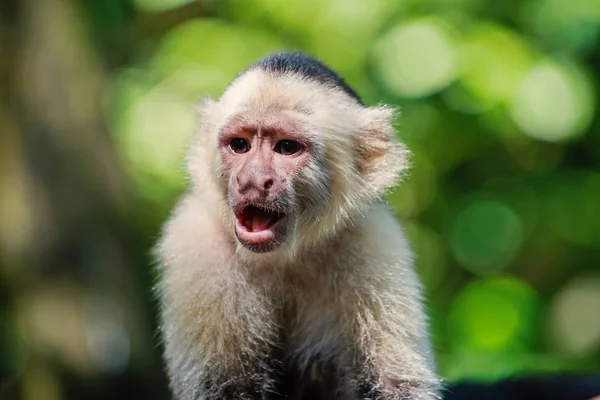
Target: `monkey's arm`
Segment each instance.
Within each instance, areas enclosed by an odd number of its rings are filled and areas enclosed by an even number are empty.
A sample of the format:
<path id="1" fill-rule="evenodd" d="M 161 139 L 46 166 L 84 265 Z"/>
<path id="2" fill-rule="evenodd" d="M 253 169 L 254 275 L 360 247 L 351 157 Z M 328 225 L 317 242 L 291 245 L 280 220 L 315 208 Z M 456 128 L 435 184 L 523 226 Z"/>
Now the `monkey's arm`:
<path id="1" fill-rule="evenodd" d="M 440 383 L 434 369 L 433 357 L 429 342 L 426 318 L 421 299 L 421 286 L 413 267 L 409 246 L 400 227 L 385 207 L 380 207 L 367 218 L 362 228 L 364 235 L 362 254 L 367 254 L 365 265 L 356 269 L 355 283 L 345 304 L 361 305 L 346 309 L 351 315 L 344 319 L 354 325 L 346 331 L 356 335 L 351 341 L 362 345 L 356 362 L 360 364 L 359 371 L 359 383 L 362 388 L 364 398 L 388 400 L 396 399 L 423 400 L 439 399 Z"/>
<path id="2" fill-rule="evenodd" d="M 378 299 L 365 300 L 364 304 L 372 303 L 368 308 L 355 317 L 358 322 L 359 343 L 363 343 L 363 347 L 359 354 L 358 380 L 362 393 L 360 398 L 378 400 L 431 400 L 441 398 L 439 394 L 440 383 L 434 370 L 431 352 L 420 304 L 406 299 L 399 301 L 399 293 L 391 295 L 382 294 Z"/>
<path id="3" fill-rule="evenodd" d="M 166 304 L 162 311 L 162 316 L 166 362 L 175 398 L 179 400 L 242 399 L 262 399 L 261 393 L 271 385 L 270 360 L 274 336 L 270 329 L 268 306 L 260 297 L 235 284 L 212 293 L 203 293 L 196 303 L 187 305 L 185 310 L 180 308 L 175 304 Z M 220 296 L 229 298 L 224 303 Z"/>
<path id="4" fill-rule="evenodd" d="M 204 211 L 207 207 L 192 198 L 187 198 L 180 204 L 166 227 L 157 251 L 162 276 L 157 290 L 162 304 L 161 321 L 167 366 L 174 398 L 178 400 L 261 399 L 260 393 L 269 385 L 268 376 L 269 365 L 264 361 L 268 359 L 274 335 L 273 310 L 266 296 L 248 283 L 243 274 L 230 263 L 231 254 L 224 239 L 219 234 L 219 227 L 211 223 L 211 217 Z"/>

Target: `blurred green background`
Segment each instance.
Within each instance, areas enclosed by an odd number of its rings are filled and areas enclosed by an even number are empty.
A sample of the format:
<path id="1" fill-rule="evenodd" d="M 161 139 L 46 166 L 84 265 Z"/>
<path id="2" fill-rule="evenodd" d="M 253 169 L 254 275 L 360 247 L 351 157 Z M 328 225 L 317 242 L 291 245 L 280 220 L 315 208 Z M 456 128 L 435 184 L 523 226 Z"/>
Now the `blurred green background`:
<path id="1" fill-rule="evenodd" d="M 600 120 L 597 116 L 600 63 L 600 0 L 220 0 L 0 0 L 0 396 L 37 400 L 75 399 L 87 390 L 114 400 L 132 390 L 150 400 L 167 398 L 151 288 L 154 279 L 149 250 L 175 199 L 185 186 L 181 155 L 197 123 L 193 106 L 204 95 L 218 96 L 235 74 L 258 58 L 280 49 L 299 49 L 320 57 L 355 87 L 368 105 L 382 101 L 402 107 L 397 134 L 414 152 L 411 178 L 388 197 L 391 205 L 406 227 L 417 253 L 417 267 L 426 287 L 433 338 L 441 374 L 451 382 L 467 380 L 493 381 L 511 376 L 600 372 Z"/>

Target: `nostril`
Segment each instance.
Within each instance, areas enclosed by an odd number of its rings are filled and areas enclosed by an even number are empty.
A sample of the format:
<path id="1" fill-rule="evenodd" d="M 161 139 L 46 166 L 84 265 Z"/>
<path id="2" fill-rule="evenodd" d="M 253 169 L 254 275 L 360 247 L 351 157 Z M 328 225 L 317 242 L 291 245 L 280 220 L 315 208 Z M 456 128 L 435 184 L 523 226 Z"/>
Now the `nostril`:
<path id="1" fill-rule="evenodd" d="M 265 181 L 264 186 L 265 190 L 266 190 L 270 189 L 273 185 L 273 183 L 274 183 L 272 179 L 269 179 Z"/>

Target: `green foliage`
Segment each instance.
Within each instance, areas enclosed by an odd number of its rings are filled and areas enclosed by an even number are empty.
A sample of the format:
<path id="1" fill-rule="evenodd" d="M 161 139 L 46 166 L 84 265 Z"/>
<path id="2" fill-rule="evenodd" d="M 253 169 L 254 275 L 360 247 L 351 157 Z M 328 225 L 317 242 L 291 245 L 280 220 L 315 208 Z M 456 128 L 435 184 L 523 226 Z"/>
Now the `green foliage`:
<path id="1" fill-rule="evenodd" d="M 134 186 L 135 204 L 123 211 L 128 237 L 138 237 L 137 247 L 146 247 L 155 240 L 158 228 L 185 184 L 182 157 L 199 120 L 194 108 L 202 96 L 218 97 L 232 78 L 250 63 L 276 50 L 299 49 L 317 56 L 332 66 L 371 104 L 382 101 L 401 108 L 397 134 L 413 152 L 410 177 L 386 197 L 391 207 L 403 222 L 415 249 L 417 269 L 425 285 L 441 374 L 450 379 L 495 379 L 511 375 L 551 371 L 600 370 L 600 122 L 598 115 L 600 8 L 597 0 L 533 0 L 498 2 L 479 0 L 130 0 L 80 1 L 58 0 L 47 5 L 78 3 L 86 11 L 77 17 L 88 26 L 96 57 L 105 63 L 107 125 L 126 174 Z M 14 337 L 4 314 L 0 313 L 0 339 L 5 345 Z M 63 121 L 44 112 L 30 120 Z M 135 258 L 136 268 L 145 272 L 147 257 Z M 66 28 L 60 18 L 47 26 Z M 93 257 L 92 263 L 104 266 L 108 261 Z M 47 82 L 36 82 L 36 88 L 53 87 Z"/>
<path id="2" fill-rule="evenodd" d="M 600 13 L 591 0 L 577 0 L 568 3 L 552 0 L 532 0 L 488 8 L 483 1 L 334 0 L 312 1 L 233 0 L 219 4 L 215 17 L 186 20 L 166 33 L 159 41 L 150 60 L 127 66 L 128 70 L 115 74 L 116 98 L 122 105 L 116 116 L 115 136 L 135 176 L 158 178 L 151 186 L 138 179 L 140 191 L 152 196 L 171 184 L 175 194 L 181 181 L 174 172 L 195 122 L 190 108 L 198 95 L 218 96 L 232 77 L 252 61 L 276 49 L 301 49 L 319 56 L 339 71 L 369 102 L 386 101 L 402 108 L 398 134 L 414 152 L 411 178 L 387 197 L 392 208 L 404 221 L 417 253 L 417 265 L 432 305 L 434 339 L 438 345 L 442 373 L 452 379 L 471 378 L 489 379 L 516 373 L 572 368 L 569 359 L 549 345 L 549 335 L 556 342 L 577 334 L 568 325 L 550 333 L 538 326 L 553 310 L 552 299 L 561 294 L 563 275 L 544 270 L 545 248 L 562 248 L 564 256 L 550 267 L 569 275 L 598 268 L 600 231 L 600 181 L 595 171 L 600 167 L 598 153 L 590 154 L 590 141 L 600 133 L 593 129 L 598 84 L 587 55 L 599 52 L 593 41 L 600 29 Z M 591 360 L 600 353 L 600 333 L 595 334 L 581 358 Z M 147 11 L 151 5 L 182 2 L 136 1 L 137 6 Z M 588 246 L 587 257 L 580 257 L 580 246 Z M 583 299 L 577 306 L 586 309 Z"/>

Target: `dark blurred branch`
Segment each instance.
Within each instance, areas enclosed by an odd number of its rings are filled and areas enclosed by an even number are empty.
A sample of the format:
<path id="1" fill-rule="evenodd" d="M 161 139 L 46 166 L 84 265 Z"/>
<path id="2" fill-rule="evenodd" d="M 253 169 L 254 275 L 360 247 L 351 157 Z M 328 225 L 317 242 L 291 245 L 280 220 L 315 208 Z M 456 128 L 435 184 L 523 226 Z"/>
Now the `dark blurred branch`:
<path id="1" fill-rule="evenodd" d="M 127 234 L 122 218 L 130 198 L 126 176 L 104 121 L 103 109 L 108 87 L 107 75 L 89 42 L 81 12 L 74 0 L 25 0 L 10 2 L 3 0 L 3 10 L 0 74 L 0 195 L 0 279 L 7 281 L 14 294 L 7 301 L 18 321 L 21 340 L 28 350 L 23 354 L 21 384 L 24 391 L 44 392 L 45 387 L 62 393 L 58 371 L 68 371 L 79 379 L 89 378 L 110 368 L 129 368 L 147 363 L 153 349 L 147 306 L 147 294 L 139 286 L 144 282 L 134 275 L 132 259 L 139 259 L 139 248 L 123 244 Z M 6 20 L 5 7 L 10 7 L 10 20 Z M 59 360 L 52 366 L 49 360 Z"/>
<path id="2" fill-rule="evenodd" d="M 205 2 L 196 1 L 184 6 L 161 13 L 141 13 L 137 19 L 137 27 L 145 36 L 158 39 L 168 31 L 186 21 L 206 15 L 206 7 Z"/>
<path id="3" fill-rule="evenodd" d="M 105 64 L 111 68 L 115 68 L 133 63 L 137 59 L 148 55 L 164 34 L 181 24 L 189 20 L 210 15 L 210 9 L 207 9 L 206 1 L 198 1 L 163 12 L 148 13 L 139 11 L 128 0 L 108 0 L 104 2 L 99 2 L 84 0 L 78 0 L 81 8 L 85 11 L 90 30 L 100 54 Z M 149 53 L 142 51 L 146 49 Z"/>
<path id="4" fill-rule="evenodd" d="M 106 78 L 89 46 L 78 10 L 69 1 L 57 0 L 44 1 L 26 0 L 23 4 L 23 21 L 18 70 L 17 89 L 23 123 L 27 128 L 28 150 L 32 161 L 41 163 L 45 161 L 53 163 L 46 171 L 45 182 L 54 191 L 62 186 L 67 191 L 69 184 L 76 188 L 75 196 L 81 200 L 71 203 L 95 204 L 99 201 L 115 203 L 123 200 L 125 185 L 121 169 L 103 122 L 102 104 L 105 99 Z M 54 147 L 58 159 L 46 160 L 49 148 Z M 80 182 L 65 183 L 65 177 L 72 177 Z"/>

